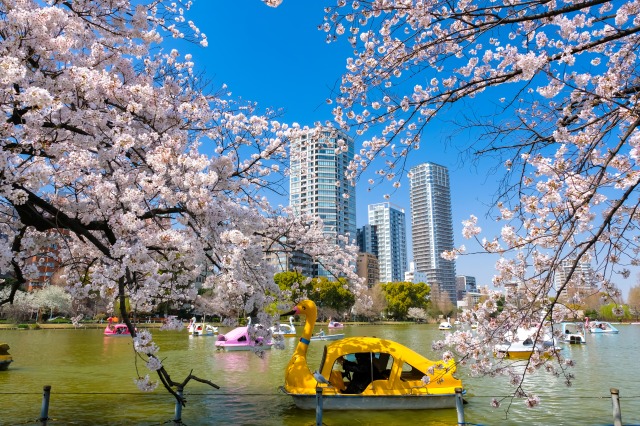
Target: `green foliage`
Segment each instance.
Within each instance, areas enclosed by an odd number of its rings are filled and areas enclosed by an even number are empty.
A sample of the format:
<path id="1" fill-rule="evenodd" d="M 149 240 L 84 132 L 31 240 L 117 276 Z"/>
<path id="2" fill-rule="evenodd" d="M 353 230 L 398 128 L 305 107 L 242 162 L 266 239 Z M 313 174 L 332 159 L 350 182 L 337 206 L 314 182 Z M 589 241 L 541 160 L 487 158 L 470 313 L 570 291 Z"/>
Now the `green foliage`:
<path id="1" fill-rule="evenodd" d="M 391 283 L 381 284 L 386 296 L 387 304 L 387 316 L 402 320 L 407 318 L 409 308 L 417 308 L 426 309 L 429 305 L 428 297 L 430 293 L 430 288 L 426 283 L 397 282 Z"/>
<path id="2" fill-rule="evenodd" d="M 598 312 L 594 309 L 586 309 L 584 313 L 585 317 L 587 317 L 591 319 L 596 319 L 598 316 Z"/>
<path id="3" fill-rule="evenodd" d="M 335 310 L 339 313 L 344 313 L 349 311 L 355 302 L 355 295 L 348 289 L 346 280 L 340 279 L 337 281 L 330 281 L 325 277 L 311 279 L 312 290 L 309 294 L 311 300 L 314 300 L 319 307 L 327 308 L 331 308 Z"/>
<path id="4" fill-rule="evenodd" d="M 17 328 L 20 329 L 28 329 L 29 327 L 29 325 L 27 324 L 18 324 Z"/>
<path id="5" fill-rule="evenodd" d="M 620 321 L 629 319 L 632 317 L 629 311 L 629 306 L 622 306 L 623 311 L 623 315 L 621 316 L 614 314 L 613 310 L 619 306 L 615 303 L 610 303 L 600 307 L 598 315 L 598 319 L 606 321 Z"/>
<path id="6" fill-rule="evenodd" d="M 47 320 L 47 323 L 50 324 L 70 324 L 71 322 L 69 319 L 65 318 L 55 318 L 51 320 Z"/>
<path id="7" fill-rule="evenodd" d="M 39 324 L 35 323 L 33 324 L 28 324 L 28 329 L 33 330 L 37 330 L 41 328 Z"/>
<path id="8" fill-rule="evenodd" d="M 288 271 L 279 273 L 274 276 L 274 282 L 278 285 L 281 290 L 291 302 L 296 302 L 309 296 L 313 288 L 313 284 L 310 282 L 306 282 L 307 277 L 295 271 Z"/>
<path id="9" fill-rule="evenodd" d="M 114 315 L 121 318 L 123 317 L 120 307 L 120 299 L 116 298 L 114 302 L 113 307 Z M 131 309 L 129 297 L 125 297 L 125 309 L 127 313 L 131 313 Z"/>
<path id="10" fill-rule="evenodd" d="M 497 301 L 496 304 L 497 310 L 490 315 L 491 318 L 497 318 L 498 315 L 503 311 L 505 302 L 505 298 L 502 294 Z"/>

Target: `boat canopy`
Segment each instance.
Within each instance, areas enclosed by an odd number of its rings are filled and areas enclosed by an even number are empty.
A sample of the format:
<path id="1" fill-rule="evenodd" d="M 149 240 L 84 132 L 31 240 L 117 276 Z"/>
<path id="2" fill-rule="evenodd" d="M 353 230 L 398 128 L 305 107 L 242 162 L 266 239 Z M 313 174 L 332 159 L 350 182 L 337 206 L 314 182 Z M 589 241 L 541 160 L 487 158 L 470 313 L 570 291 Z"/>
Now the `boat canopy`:
<path id="1" fill-rule="evenodd" d="M 320 373 L 329 380 L 335 389 L 341 393 L 358 393 L 374 395 L 439 394 L 455 394 L 455 388 L 462 388 L 462 383 L 452 375 L 456 369 L 454 361 L 432 361 L 399 343 L 393 341 L 371 337 L 352 337 L 337 341 L 326 346 L 321 360 Z M 367 363 L 364 382 L 354 386 L 355 374 L 351 375 L 347 372 L 346 363 L 363 365 L 363 360 Z M 315 386 L 305 389 L 288 389 L 294 393 L 308 393 L 315 392 Z"/>
<path id="2" fill-rule="evenodd" d="M 224 334 L 224 338 L 220 338 L 220 340 L 233 341 L 239 341 L 244 335 L 244 337 L 245 338 L 241 340 L 246 340 L 248 335 L 248 327 L 244 326 L 246 327 L 238 327 Z"/>

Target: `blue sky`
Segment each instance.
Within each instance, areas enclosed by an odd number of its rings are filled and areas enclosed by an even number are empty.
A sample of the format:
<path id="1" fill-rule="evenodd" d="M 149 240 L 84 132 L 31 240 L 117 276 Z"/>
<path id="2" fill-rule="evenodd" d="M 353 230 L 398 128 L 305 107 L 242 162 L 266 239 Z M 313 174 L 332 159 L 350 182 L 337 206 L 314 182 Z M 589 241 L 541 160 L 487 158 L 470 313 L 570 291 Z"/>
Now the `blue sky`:
<path id="1" fill-rule="evenodd" d="M 258 0 L 236 0 L 232 1 L 196 1 L 188 15 L 208 37 L 209 45 L 206 49 L 195 46 L 181 47 L 192 53 L 198 69 L 203 70 L 214 85 L 226 84 L 233 97 L 256 102 L 260 108 L 282 109 L 280 121 L 312 126 L 314 122 L 332 119 L 331 108 L 325 101 L 337 87 L 351 49 L 345 39 L 327 45 L 324 33 L 316 28 L 323 23 L 323 7 L 327 2 L 318 1 L 308 2 L 285 0 L 279 8 L 269 8 Z M 455 245 L 465 244 L 469 249 L 472 244 L 461 237 L 461 222 L 474 213 L 484 222 L 485 204 L 490 202 L 499 176 L 488 176 L 465 164 L 459 165 L 457 150 L 451 146 L 445 147 L 445 138 L 451 134 L 444 123 L 440 129 L 436 124 L 419 150 L 409 159 L 410 166 L 429 161 L 449 167 L 452 190 L 452 202 Z M 380 186 L 369 192 L 365 180 L 356 186 L 357 214 L 357 227 L 367 224 L 367 204 L 383 202 L 385 193 L 391 193 L 391 202 L 405 209 L 409 227 L 407 231 L 410 242 L 410 217 L 408 183 L 406 178 L 401 181 L 402 187 L 394 192 L 392 186 Z M 490 285 L 493 274 L 493 262 L 486 255 L 461 257 L 457 262 L 457 273 L 476 277 L 480 285 Z M 362 140 L 356 138 L 356 149 Z"/>
<path id="2" fill-rule="evenodd" d="M 188 15 L 208 37 L 209 47 L 188 46 L 180 53 L 192 53 L 198 69 L 203 70 L 214 85 L 226 84 L 234 98 L 257 102 L 260 109 L 272 108 L 283 110 L 278 121 L 312 126 L 314 122 L 332 119 L 330 106 L 325 101 L 337 87 L 351 49 L 346 42 L 346 38 L 330 44 L 325 43 L 325 33 L 316 28 L 323 23 L 325 1 L 284 0 L 281 6 L 275 9 L 268 7 L 258 0 L 210 1 L 195 1 Z M 409 166 L 429 161 L 449 167 L 451 181 L 453 220 L 455 245 L 465 244 L 469 250 L 474 244 L 461 237 L 461 222 L 473 214 L 477 216 L 484 236 L 490 239 L 500 231 L 497 223 L 484 217 L 496 191 L 500 175 L 486 173 L 492 163 L 483 164 L 484 169 L 477 169 L 469 163 L 461 163 L 455 145 L 468 143 L 472 135 L 465 133 L 454 134 L 446 119 L 431 126 L 428 134 L 424 135 L 421 149 L 413 154 L 409 161 Z M 456 274 L 476 276 L 479 285 L 490 285 L 494 270 L 494 259 L 484 255 L 469 255 L 457 259 Z M 390 186 L 382 186 L 368 192 L 365 178 L 356 188 L 357 212 L 357 227 L 367 224 L 367 205 L 383 201 L 383 194 L 393 192 Z M 404 178 L 400 189 L 392 193 L 389 201 L 405 209 L 410 227 L 408 180 Z M 445 143 L 453 135 L 453 145 Z M 356 138 L 356 150 L 362 140 Z M 277 199 L 275 204 L 287 202 Z M 406 230 L 410 241 L 410 229 Z"/>

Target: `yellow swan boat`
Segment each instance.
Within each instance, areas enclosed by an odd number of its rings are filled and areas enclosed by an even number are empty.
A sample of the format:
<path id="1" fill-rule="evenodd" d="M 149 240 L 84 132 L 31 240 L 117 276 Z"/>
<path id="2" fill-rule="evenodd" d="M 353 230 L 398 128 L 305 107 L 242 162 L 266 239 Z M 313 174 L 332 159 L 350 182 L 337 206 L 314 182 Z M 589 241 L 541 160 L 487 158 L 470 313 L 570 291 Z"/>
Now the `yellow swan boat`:
<path id="1" fill-rule="evenodd" d="M 4 343 L 0 343 L 0 371 L 7 370 L 9 366 L 9 365 L 13 360 L 11 356 L 8 351 L 10 348 L 8 344 Z"/>
<path id="2" fill-rule="evenodd" d="M 322 388 L 324 409 L 363 410 L 428 409 L 451 408 L 456 407 L 456 388 L 462 389 L 462 382 L 454 377 L 455 361 L 432 361 L 394 341 L 371 337 L 355 337 L 345 338 L 325 346 L 319 370 L 314 373 L 309 369 L 306 357 L 317 315 L 316 305 L 313 301 L 305 300 L 297 304 L 291 312 L 283 315 L 297 314 L 306 316 L 305 326 L 294 353 L 286 368 L 283 392 L 291 396 L 298 407 L 304 409 L 316 409 L 316 387 Z"/>

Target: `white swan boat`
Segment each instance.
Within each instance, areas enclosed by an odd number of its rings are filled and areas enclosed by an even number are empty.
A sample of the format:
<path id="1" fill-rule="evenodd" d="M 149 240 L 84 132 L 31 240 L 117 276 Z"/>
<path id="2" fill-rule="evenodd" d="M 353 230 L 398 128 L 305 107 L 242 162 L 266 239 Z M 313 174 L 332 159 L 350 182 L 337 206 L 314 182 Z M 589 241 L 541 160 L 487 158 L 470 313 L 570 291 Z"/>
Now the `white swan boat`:
<path id="1" fill-rule="evenodd" d="M 536 327 L 527 328 L 521 327 L 514 333 L 508 333 L 504 338 L 504 342 L 494 346 L 494 353 L 497 358 L 505 358 L 528 359 L 535 353 L 545 356 L 551 355 L 562 348 L 555 346 L 555 339 L 550 330 L 540 330 Z"/>
<path id="2" fill-rule="evenodd" d="M 561 342 L 573 344 L 586 344 L 586 332 L 584 324 L 580 322 L 562 322 L 560 325 L 561 335 L 560 333 L 559 339 Z"/>
<path id="3" fill-rule="evenodd" d="M 590 333 L 599 334 L 618 334 L 619 330 L 610 323 L 605 321 L 590 321 L 588 317 L 585 320 L 585 327 Z"/>
<path id="4" fill-rule="evenodd" d="M 278 324 L 274 326 L 270 327 L 273 336 L 277 336 L 279 335 L 285 337 L 296 337 L 296 329 L 294 325 L 294 317 L 290 315 L 289 320 L 289 324 Z"/>

